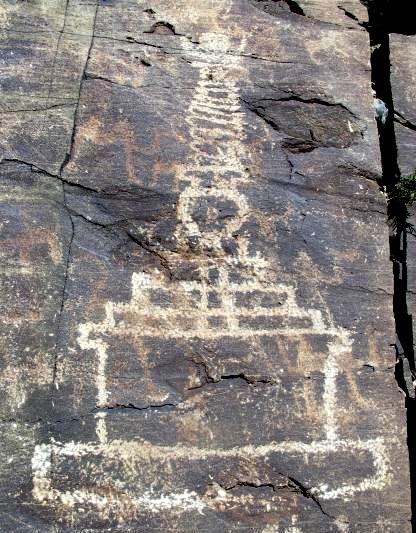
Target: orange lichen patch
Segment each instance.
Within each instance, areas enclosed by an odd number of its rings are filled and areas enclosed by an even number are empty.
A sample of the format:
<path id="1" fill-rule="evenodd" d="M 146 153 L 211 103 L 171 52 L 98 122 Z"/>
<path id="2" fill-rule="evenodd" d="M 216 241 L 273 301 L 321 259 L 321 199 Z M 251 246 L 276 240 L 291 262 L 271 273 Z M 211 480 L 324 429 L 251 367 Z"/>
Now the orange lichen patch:
<path id="1" fill-rule="evenodd" d="M 137 138 L 134 129 L 128 120 L 129 119 L 121 119 L 114 124 L 114 133 L 118 139 L 122 139 L 126 158 L 126 171 L 129 183 L 136 183 L 137 181 L 135 167 L 135 157 L 137 149 Z"/>
<path id="2" fill-rule="evenodd" d="M 33 228 L 18 234 L 11 239 L 6 239 L 2 240 L 2 249 L 0 253 L 3 256 L 17 256 L 17 263 L 22 267 L 31 267 L 34 263 L 34 257 L 39 258 L 39 248 L 45 244 L 47 248 L 49 257 L 56 266 L 61 263 L 63 259 L 62 242 L 60 242 L 59 237 L 55 232 L 44 228 Z"/>
<path id="3" fill-rule="evenodd" d="M 153 171 L 151 176 L 149 176 L 149 185 L 158 185 L 160 182 L 160 176 L 163 175 L 176 174 L 178 170 L 179 163 L 172 161 L 167 162 L 160 159 L 156 159 L 153 165 Z"/>
<path id="4" fill-rule="evenodd" d="M 364 411 L 373 411 L 376 407 L 374 400 L 364 395 L 357 383 L 357 378 L 356 373 L 347 368 L 344 370 L 346 378 L 349 389 L 349 396 L 352 404 L 356 406 L 360 409 Z M 354 424 L 356 420 L 356 414 L 350 409 L 346 410 L 349 414 L 350 423 Z"/>
<path id="5" fill-rule="evenodd" d="M 332 250 L 331 252 L 334 258 L 334 263 L 341 264 L 339 265 L 344 265 L 349 263 L 353 263 L 362 259 L 360 250 L 350 247 L 347 249 L 340 249 Z"/>
<path id="6" fill-rule="evenodd" d="M 30 362 L 18 364 L 14 361 L 6 365 L 0 372 L 0 377 L 5 400 L 10 408 L 13 412 L 21 408 L 28 398 L 28 394 L 32 393 L 34 388 L 44 386 L 52 383 L 53 375 L 53 367 L 51 357 L 47 354 L 37 354 L 32 357 Z"/>
<path id="7" fill-rule="evenodd" d="M 312 259 L 306 252 L 302 250 L 298 253 L 295 264 L 297 270 L 301 276 L 305 276 L 305 273 L 307 273 L 309 284 L 316 285 L 318 293 L 318 288 L 323 282 L 328 283 L 328 278 L 327 274 L 322 272 L 319 268 L 317 268 Z M 334 264 L 333 266 L 333 270 L 330 281 L 335 285 L 340 285 L 344 280 L 344 270 Z"/>
<path id="8" fill-rule="evenodd" d="M 297 357 L 297 366 L 300 372 L 302 372 L 305 376 L 309 376 L 313 373 L 319 372 L 322 370 L 324 362 L 328 354 L 321 351 L 314 350 L 311 345 L 312 339 L 302 338 L 298 342 L 297 351 L 296 349 Z M 323 336 L 323 340 L 325 343 L 324 334 Z"/>
<path id="9" fill-rule="evenodd" d="M 79 131 L 78 135 L 84 140 L 90 141 L 96 143 L 101 143 L 103 132 L 105 125 L 98 115 L 92 115 L 79 127 Z"/>
<path id="10" fill-rule="evenodd" d="M 376 367 L 384 368 L 386 365 L 391 367 L 393 360 L 392 362 L 393 347 L 386 347 L 385 340 L 383 336 L 383 332 L 377 330 L 372 326 L 368 326 L 365 331 L 365 333 L 367 340 L 367 360 L 364 362 Z"/>
<path id="11" fill-rule="evenodd" d="M 86 89 L 81 94 L 81 102 L 78 109 L 81 116 L 75 117 L 77 124 L 74 131 L 75 135 L 73 139 L 72 148 L 72 156 L 64 168 L 66 172 L 76 172 L 78 169 L 78 160 L 85 149 L 85 144 L 93 143 L 99 146 L 108 144 L 108 137 L 106 133 L 106 125 L 99 117 L 90 115 L 85 118 L 81 117 L 96 94 L 89 93 Z M 108 114 L 111 101 L 111 91 L 102 91 L 100 94 L 100 106 L 104 117 L 107 112 Z M 86 88 L 90 86 L 92 82 L 85 83 Z"/>
<path id="12" fill-rule="evenodd" d="M 114 42 L 106 43 L 105 39 L 97 39 L 96 44 L 93 49 L 93 53 L 90 60 L 89 67 L 95 74 L 101 75 L 115 83 L 130 86 L 133 88 L 138 88 L 142 86 L 146 77 L 146 67 L 141 64 L 140 59 L 142 52 L 125 49 L 130 45 L 118 46 L 114 46 Z"/>
<path id="13" fill-rule="evenodd" d="M 314 421 L 314 425 L 318 428 L 322 425 L 322 412 L 319 388 L 319 384 L 317 385 L 317 380 L 312 378 L 305 378 L 302 382 L 302 393 L 297 396 L 296 399 L 301 399 L 301 403 L 300 408 L 305 411 L 305 418 L 309 421 Z"/>
<path id="14" fill-rule="evenodd" d="M 127 177 L 130 183 L 136 183 L 135 158 L 137 151 L 137 137 L 134 128 L 128 119 L 124 117 L 118 118 L 112 124 L 110 130 L 108 124 L 94 116 L 90 116 L 86 121 L 80 124 L 74 142 L 74 156 L 67 166 L 67 169 L 73 173 L 78 165 L 79 156 L 85 152 L 89 143 L 101 147 L 109 146 L 114 143 L 122 143 L 125 154 L 125 161 Z M 106 101 L 100 105 L 106 105 Z"/>

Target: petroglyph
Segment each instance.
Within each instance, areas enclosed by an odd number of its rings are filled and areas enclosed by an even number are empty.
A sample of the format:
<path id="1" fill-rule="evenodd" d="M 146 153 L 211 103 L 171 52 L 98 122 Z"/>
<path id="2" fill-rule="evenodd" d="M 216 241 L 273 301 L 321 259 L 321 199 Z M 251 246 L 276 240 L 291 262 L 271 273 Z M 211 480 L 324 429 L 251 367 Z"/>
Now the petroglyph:
<path id="1" fill-rule="evenodd" d="M 364 451 L 373 462 L 373 474 L 356 481 L 323 482 L 311 488 L 311 493 L 324 500 L 350 497 L 359 492 L 381 489 L 390 483 L 392 474 L 384 440 L 380 436 L 365 441 L 342 438 L 337 418 L 337 378 L 342 371 L 341 362 L 351 357 L 352 338 L 350 332 L 335 323 L 329 311 L 299 306 L 295 287 L 287 283 L 276 283 L 271 273 L 273 267 L 265 256 L 255 251 L 243 224 L 250 211 L 249 201 L 244 192 L 244 186 L 249 179 L 244 166 L 245 114 L 240 105 L 238 84 L 233 78 L 233 70 L 241 68 L 237 56 L 226 55 L 230 44 L 225 36 L 207 35 L 200 40 L 216 50 L 192 64 L 199 70 L 199 81 L 186 117 L 191 137 L 189 162 L 177 173 L 177 186 L 180 193 L 178 205 L 178 224 L 175 234 L 179 249 L 190 253 L 199 278 L 194 281 L 173 281 L 157 270 L 152 273 L 135 272 L 131 280 L 131 299 L 127 302 L 107 302 L 103 321 L 80 323 L 78 343 L 81 350 L 91 350 L 96 356 L 95 380 L 97 412 L 96 419 L 96 442 L 53 442 L 36 446 L 32 462 L 34 500 L 41 504 L 58 504 L 71 512 L 88 504 L 102 517 L 108 516 L 112 509 L 124 509 L 118 516 L 126 519 L 147 510 L 153 513 L 197 511 L 215 507 L 222 496 L 210 497 L 185 489 L 181 492 L 151 492 L 134 481 L 138 472 L 150 463 L 163 465 L 183 461 L 190 463 L 214 457 L 220 460 L 249 457 L 256 462 L 276 454 L 286 455 L 306 461 L 314 457 L 327 458 L 330 465 L 332 454 L 353 454 Z M 311 441 L 266 442 L 262 445 L 234 447 L 229 449 L 193 447 L 179 443 L 173 446 L 159 446 L 143 440 L 113 440 L 106 423 L 106 411 L 112 392 L 108 384 L 109 338 L 127 336 L 140 340 L 144 337 L 187 340 L 197 339 L 210 340 L 227 337 L 246 340 L 252 347 L 262 337 L 300 340 L 317 336 L 327 338 L 326 357 L 321 371 L 324 377 L 321 405 L 323 432 L 320 439 Z M 91 478 L 88 486 L 63 491 L 53 487 L 52 463 L 56 467 L 64 461 L 82 461 L 88 458 L 86 468 Z M 94 462 L 98 459 L 109 466 L 100 474 L 109 490 L 105 495 L 94 481 Z"/>
<path id="2" fill-rule="evenodd" d="M 249 211 L 247 199 L 239 189 L 247 178 L 242 159 L 244 148 L 244 114 L 239 102 L 239 93 L 237 83 L 230 76 L 230 68 L 239 66 L 237 59 L 227 58 L 225 54 L 229 46 L 226 36 L 208 35 L 202 39 L 202 44 L 207 43 L 212 46 L 215 38 L 216 53 L 209 55 L 210 62 L 195 61 L 195 67 L 199 69 L 199 80 L 186 119 L 189 126 L 192 159 L 179 174 L 178 180 L 181 191 L 178 208 L 178 218 L 180 222 L 177 237 L 186 244 L 190 241 L 200 249 L 219 250 L 223 248 L 221 241 L 225 238 L 230 238 L 242 227 L 242 222 Z M 239 243 L 239 257 L 247 257 L 247 240 Z M 206 213 L 206 218 L 202 221 L 195 219 L 195 209 L 197 205 Z M 221 216 L 221 210 L 227 206 L 230 213 L 226 218 Z M 218 220 L 222 221 L 221 226 L 217 227 Z"/>

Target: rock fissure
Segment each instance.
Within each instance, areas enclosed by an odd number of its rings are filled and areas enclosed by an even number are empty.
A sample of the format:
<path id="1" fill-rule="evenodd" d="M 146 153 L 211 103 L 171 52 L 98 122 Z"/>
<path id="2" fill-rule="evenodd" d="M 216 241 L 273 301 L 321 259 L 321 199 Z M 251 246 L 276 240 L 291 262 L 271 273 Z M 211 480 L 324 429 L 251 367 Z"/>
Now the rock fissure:
<path id="1" fill-rule="evenodd" d="M 189 358 L 187 359 L 196 366 L 199 372 L 200 383 L 196 385 L 189 387 L 188 390 L 192 390 L 199 389 L 209 384 L 217 384 L 223 381 L 228 381 L 240 380 L 246 383 L 246 384 L 255 386 L 259 384 L 276 385 L 279 381 L 279 380 L 270 376 L 265 376 L 251 375 L 244 372 L 215 375 L 210 371 L 209 366 L 203 359 L 199 360 L 195 358 Z"/>
<path id="2" fill-rule="evenodd" d="M 292 13 L 296 15 L 305 16 L 305 14 L 302 8 L 299 3 L 294 0 L 254 0 L 253 2 L 255 6 L 270 15 L 274 16 L 278 16 L 285 12 Z"/>
<path id="3" fill-rule="evenodd" d="M 58 35 L 57 42 L 53 59 L 50 71 L 50 77 L 47 95 L 47 100 L 49 100 L 51 93 L 55 76 L 55 72 L 56 62 L 58 55 L 63 34 L 64 34 L 66 26 L 70 1 L 71 0 L 66 0 L 65 8 L 62 27 Z"/>
<path id="4" fill-rule="evenodd" d="M 276 384 L 277 380 L 271 377 L 263 376 L 256 377 L 258 376 L 251 376 L 244 373 L 237 373 L 235 374 L 227 374 L 221 375 L 220 380 L 242 380 L 251 385 L 255 385 L 260 383 L 263 384 Z"/>
<path id="5" fill-rule="evenodd" d="M 223 489 L 227 492 L 231 491 L 239 487 L 247 487 L 257 489 L 265 488 L 269 488 L 274 492 L 276 492 L 278 488 L 282 488 L 280 486 L 278 487 L 273 483 L 258 483 L 247 481 L 237 481 L 237 482 L 233 484 L 230 486 L 222 486 Z M 286 484 L 285 489 L 287 486 Z"/>
<path id="6" fill-rule="evenodd" d="M 185 35 L 177 32 L 176 31 L 174 25 L 166 21 L 158 21 L 153 24 L 149 30 L 143 32 L 143 33 L 148 34 L 171 34 L 177 36 L 183 36 Z"/>
<path id="7" fill-rule="evenodd" d="M 408 211 L 405 203 L 394 193 L 401 176 L 398 160 L 397 144 L 394 124 L 399 118 L 401 124 L 403 119 L 399 113 L 395 112 L 391 81 L 390 38 L 389 34 L 393 31 L 407 33 L 408 24 L 405 14 L 395 2 L 394 7 L 389 0 L 361 0 L 368 10 L 369 21 L 366 27 L 369 34 L 371 51 L 372 82 L 375 96 L 384 103 L 388 111 L 387 117 L 383 120 L 378 119 L 378 125 L 382 170 L 382 186 L 387 195 L 387 212 L 391 227 L 390 236 L 390 256 L 393 266 L 393 309 L 397 339 L 395 345 L 396 355 L 395 376 L 398 385 L 406 397 L 408 444 L 410 471 L 412 519 L 412 529 L 416 531 L 416 403 L 412 376 L 415 370 L 415 361 L 413 343 L 413 329 L 412 316 L 408 311 L 407 296 L 408 275 L 407 260 Z"/>
<path id="8" fill-rule="evenodd" d="M 96 417 L 97 413 L 110 411 L 114 412 L 126 410 L 142 411 L 153 410 L 164 410 L 169 411 L 173 408 L 177 408 L 180 404 L 167 402 L 166 403 L 156 404 L 148 404 L 141 406 L 131 403 L 120 404 L 116 403 L 112 405 L 95 407 L 90 411 L 83 413 L 77 413 L 70 417 L 64 418 L 49 419 L 40 417 L 32 419 L 28 418 L 12 417 L 0 419 L 0 424 L 21 424 L 30 426 L 35 425 L 49 426 L 57 424 L 64 424 L 72 422 L 80 422 L 89 417 Z"/>
<path id="9" fill-rule="evenodd" d="M 64 179 L 62 177 L 64 171 L 72 156 L 77 129 L 77 118 L 79 111 L 83 81 L 84 81 L 89 59 L 93 46 L 95 26 L 98 12 L 99 3 L 96 1 L 92 25 L 90 41 L 82 73 L 79 82 L 77 100 L 74 111 L 73 123 L 69 149 L 60 167 L 58 177 L 62 182 L 62 195 L 64 208 L 68 209 Z M 67 297 L 67 289 L 71 260 L 72 247 L 75 235 L 75 226 L 71 213 L 69 215 L 71 226 L 71 234 L 69 239 L 67 256 L 64 271 L 64 276 L 61 301 L 57 322 L 57 328 L 55 349 L 52 373 L 52 387 L 55 389 L 58 370 L 59 356 L 59 346 L 61 334 L 62 318 Z M 58 39 L 55 55 L 58 53 L 63 31 L 65 30 L 69 1 L 67 1 L 65 9 L 63 27 Z M 53 81 L 55 58 L 54 59 L 51 76 L 51 81 L 48 92 L 49 96 Z"/>
<path id="10" fill-rule="evenodd" d="M 142 40 L 129 35 L 127 35 L 124 39 L 102 34 L 98 35 L 93 35 L 94 39 L 98 40 L 100 39 L 132 44 L 132 43 L 160 50 L 163 54 L 181 55 L 184 51 L 183 47 L 166 46 L 165 44 L 157 44 Z M 225 51 L 225 55 L 238 58 L 240 57 L 278 64 L 291 64 L 295 65 L 306 64 L 301 61 L 294 61 L 261 56 L 255 53 L 247 53 L 237 50 L 230 49 Z M 194 51 L 198 51 L 209 52 L 209 50 L 204 50 L 198 41 L 191 40 L 185 36 L 195 47 Z M 186 62 L 191 63 L 193 62 L 191 60 L 185 59 Z M 181 36 L 179 33 L 177 36 Z"/>
<path id="11" fill-rule="evenodd" d="M 238 480 L 230 484 L 218 483 L 216 485 L 227 493 L 239 488 L 244 487 L 252 489 L 269 489 L 276 493 L 282 490 L 288 490 L 313 501 L 316 505 L 321 513 L 332 520 L 336 518 L 325 511 L 322 506 L 319 500 L 312 494 L 311 490 L 306 487 L 300 482 L 292 476 L 288 476 L 280 473 L 278 475 L 285 479 L 284 483 L 279 484 L 274 482 L 267 482 L 244 480 Z"/>
<path id="12" fill-rule="evenodd" d="M 58 103 L 51 105 L 44 106 L 35 108 L 28 108 L 12 109 L 4 110 L 0 111 L 0 115 L 6 115 L 14 113 L 38 112 L 43 112 L 55 109 L 70 107 L 76 106 L 77 101 L 70 101 L 65 103 Z"/>
<path id="13" fill-rule="evenodd" d="M 407 119 L 401 114 L 396 110 L 394 110 L 394 120 L 403 126 L 410 129 L 414 131 L 416 131 L 416 125 Z"/>
<path id="14" fill-rule="evenodd" d="M 338 6 L 338 10 L 339 8 L 345 15 L 345 16 L 349 18 L 355 22 L 357 22 L 359 26 L 363 26 L 358 17 L 348 10 L 342 6 Z"/>
<path id="15" fill-rule="evenodd" d="M 76 134 L 77 133 L 79 108 L 80 104 L 83 83 L 86 78 L 86 74 L 94 42 L 94 36 L 99 4 L 97 1 L 95 5 L 95 10 L 93 18 L 89 45 L 84 65 L 80 79 L 78 89 L 77 102 L 75 107 L 74 114 L 72 132 L 70 140 L 69 149 L 62 163 L 60 169 L 59 174 L 61 177 L 66 167 L 72 158 Z"/>
<path id="16" fill-rule="evenodd" d="M 335 521 L 335 517 L 325 511 L 322 505 L 316 496 L 302 483 L 293 477 L 279 473 L 279 476 L 284 479 L 282 483 L 267 481 L 254 481 L 237 479 L 237 480 L 229 484 L 214 482 L 217 487 L 228 493 L 242 487 L 253 489 L 269 489 L 273 492 L 276 493 L 282 490 L 288 490 L 297 494 L 298 495 L 311 500 L 316 505 L 320 512 L 330 519 Z"/>
<path id="17" fill-rule="evenodd" d="M 303 10 L 297 2 L 293 0 L 284 0 L 284 1 L 288 6 L 291 12 L 303 16 L 305 16 L 305 14 Z"/>
<path id="18" fill-rule="evenodd" d="M 177 404 L 167 402 L 169 403 L 156 404 L 152 404 L 146 405 L 142 407 L 136 405 L 132 403 L 123 404 L 115 403 L 114 405 L 110 405 L 102 407 L 102 406 L 96 408 L 93 412 L 110 411 L 129 409 L 140 411 L 150 410 L 154 410 L 168 408 L 177 407 Z"/>
<path id="19" fill-rule="evenodd" d="M 306 98 L 292 92 L 287 96 L 276 98 L 272 97 L 255 100 L 251 102 L 245 99 L 241 98 L 242 103 L 243 102 L 248 106 L 252 105 L 256 105 L 264 108 L 261 103 L 265 104 L 279 102 L 289 102 L 293 101 L 302 103 L 307 104 L 315 104 L 327 107 L 339 107 L 347 111 L 355 118 L 357 117 L 348 107 L 341 103 L 335 102 L 330 102 L 318 97 Z"/>
<path id="20" fill-rule="evenodd" d="M 71 261 L 72 247 L 75 235 L 75 226 L 71 214 L 69 218 L 71 226 L 71 232 L 68 244 L 68 248 L 66 262 L 64 268 L 64 275 L 62 293 L 60 306 L 56 324 L 56 339 L 52 381 L 53 387 L 55 387 L 57 375 L 57 370 L 59 354 L 59 346 L 61 334 L 62 320 L 65 304 L 67 297 L 67 289 L 70 267 Z M 63 186 L 63 202 L 65 206 L 66 204 L 65 190 Z"/>
<path id="21" fill-rule="evenodd" d="M 296 154 L 307 153 L 319 148 L 345 148 L 353 145 L 356 140 L 365 133 L 365 127 L 361 125 L 357 116 L 343 104 L 326 100 L 318 97 L 308 97 L 297 94 L 291 91 L 282 91 L 288 95 L 278 97 L 258 98 L 241 97 L 240 99 L 247 108 L 262 119 L 274 130 L 284 136 L 282 147 L 286 151 Z M 349 124 L 349 129 L 339 126 L 345 123 Z"/>
<path id="22" fill-rule="evenodd" d="M 139 199 L 148 198 L 149 196 L 166 198 L 166 200 L 176 196 L 169 193 L 162 192 L 157 189 L 136 185 L 132 185 L 128 187 L 111 186 L 101 189 L 91 187 L 84 184 L 71 181 L 58 174 L 52 173 L 30 162 L 15 158 L 5 158 L 0 161 L 0 165 L 9 163 L 13 163 L 27 167 L 35 174 L 40 174 L 58 180 L 70 189 L 68 193 L 77 190 L 81 193 L 100 198 L 114 198 L 114 197 L 134 200 Z M 74 213 L 80 216 L 80 213 Z"/>
<path id="23" fill-rule="evenodd" d="M 169 279 L 173 279 L 173 274 L 171 266 L 169 262 L 165 256 L 144 240 L 139 238 L 131 233 L 131 232 L 127 230 L 126 233 L 130 240 L 138 246 L 147 252 L 155 256 L 158 260 L 161 266 L 168 274 Z"/>
<path id="24" fill-rule="evenodd" d="M 303 483 L 291 476 L 288 476 L 289 486 L 294 490 L 306 498 L 311 499 L 315 503 L 318 508 L 324 515 L 333 520 L 335 517 L 326 512 L 323 508 L 318 498 L 313 493 L 310 488 L 306 487 Z"/>

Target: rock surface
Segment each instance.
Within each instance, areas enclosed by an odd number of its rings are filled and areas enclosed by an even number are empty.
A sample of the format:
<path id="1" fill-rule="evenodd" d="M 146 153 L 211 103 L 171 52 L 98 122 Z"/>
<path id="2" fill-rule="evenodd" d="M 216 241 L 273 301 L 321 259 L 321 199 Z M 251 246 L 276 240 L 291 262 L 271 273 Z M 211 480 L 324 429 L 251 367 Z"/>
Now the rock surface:
<path id="1" fill-rule="evenodd" d="M 416 145 L 416 115 L 415 111 L 416 91 L 415 87 L 416 77 L 416 56 L 415 52 L 416 36 L 412 35 L 392 33 L 389 38 L 390 42 L 391 79 L 394 112 L 394 125 L 397 148 L 397 161 L 401 175 L 406 176 L 416 171 L 416 165 L 415 149 Z M 413 332 L 413 338 L 415 338 L 415 326 L 412 317 L 416 316 L 416 235 L 408 235 L 406 242 L 407 267 L 406 274 L 407 307 L 411 322 L 410 327 Z M 409 223 L 415 227 L 416 221 L 416 212 L 413 205 L 409 210 Z"/>
<path id="2" fill-rule="evenodd" d="M 238 0 L 187 1 L 45 0 L 31 3 L 9 3 L 0 8 L 2 49 L 1 152 L 2 265 L 1 468 L 2 504 L 0 522 L 3 531 L 184 531 L 343 532 L 410 531 L 409 475 L 403 400 L 394 378 L 392 287 L 385 200 L 377 184 L 380 174 L 378 138 L 372 108 L 368 34 L 361 26 L 367 12 L 359 2 Z"/>
<path id="3" fill-rule="evenodd" d="M 416 142 L 416 108 L 415 104 L 416 100 L 415 74 L 416 58 L 415 54 L 416 36 L 408 35 L 390 34 L 390 48 L 392 71 L 391 79 L 395 116 L 395 128 L 397 141 L 398 155 L 398 161 L 402 174 L 409 174 L 415 170 L 416 166 L 415 152 Z"/>

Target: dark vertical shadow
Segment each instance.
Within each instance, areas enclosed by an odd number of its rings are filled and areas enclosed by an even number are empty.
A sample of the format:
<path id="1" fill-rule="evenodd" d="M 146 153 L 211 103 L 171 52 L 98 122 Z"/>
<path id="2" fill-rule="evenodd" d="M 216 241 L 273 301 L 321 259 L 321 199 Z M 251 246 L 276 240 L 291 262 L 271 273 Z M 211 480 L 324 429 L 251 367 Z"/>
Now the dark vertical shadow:
<path id="1" fill-rule="evenodd" d="M 416 532 L 416 404 L 409 371 L 415 371 L 412 316 L 408 313 L 407 300 L 407 222 L 408 213 L 406 205 L 395 197 L 395 189 L 400 176 L 397 154 L 397 147 L 394 126 L 394 106 L 390 74 L 390 56 L 389 33 L 416 34 L 415 0 L 361 0 L 368 10 L 369 18 L 367 29 L 370 39 L 371 53 L 372 82 L 377 98 L 383 100 L 390 112 L 384 125 L 378 120 L 378 127 L 382 167 L 382 185 L 388 196 L 388 218 L 391 222 L 390 241 L 390 258 L 393 264 L 394 293 L 393 300 L 393 308 L 396 332 L 396 360 L 395 375 L 398 385 L 406 394 L 407 426 L 407 440 L 409 457 L 412 523 L 412 530 Z"/>

